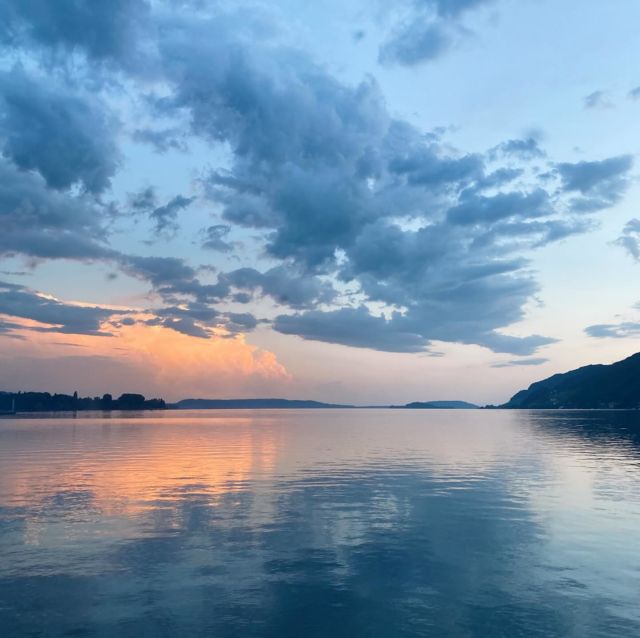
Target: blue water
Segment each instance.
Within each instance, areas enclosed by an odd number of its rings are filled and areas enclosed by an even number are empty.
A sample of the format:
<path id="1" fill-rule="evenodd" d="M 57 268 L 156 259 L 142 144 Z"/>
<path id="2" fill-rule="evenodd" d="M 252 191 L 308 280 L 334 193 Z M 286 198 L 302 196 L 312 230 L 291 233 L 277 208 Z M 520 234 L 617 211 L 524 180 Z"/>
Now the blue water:
<path id="1" fill-rule="evenodd" d="M 326 410 L 322 411 L 199 411 L 0 420 L 0 637 L 78 636 L 123 637 L 403 637 L 640 637 L 640 412 Z"/>

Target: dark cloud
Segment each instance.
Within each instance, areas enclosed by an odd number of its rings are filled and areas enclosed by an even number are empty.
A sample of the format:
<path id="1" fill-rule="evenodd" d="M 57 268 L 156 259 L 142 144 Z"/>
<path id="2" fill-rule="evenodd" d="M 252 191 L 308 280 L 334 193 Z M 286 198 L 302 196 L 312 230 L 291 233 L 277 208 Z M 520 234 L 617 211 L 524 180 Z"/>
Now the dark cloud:
<path id="1" fill-rule="evenodd" d="M 232 334 L 251 331 L 257 326 L 258 321 L 251 313 L 220 312 L 205 303 L 193 302 L 195 303 L 186 303 L 179 306 L 170 306 L 158 309 L 154 309 L 147 311 L 154 315 L 152 319 L 142 320 L 147 325 L 159 325 L 193 337 L 202 338 L 209 338 L 215 334 L 216 329 L 221 328 Z"/>
<path id="2" fill-rule="evenodd" d="M 166 231 L 177 230 L 178 228 L 176 221 L 179 212 L 187 208 L 195 199 L 195 197 L 186 197 L 182 195 L 177 195 L 165 204 L 154 209 L 150 214 L 150 218 L 154 221 L 156 233 L 161 233 Z"/>
<path id="3" fill-rule="evenodd" d="M 486 224 L 509 218 L 514 219 L 522 218 L 527 219 L 543 217 L 550 215 L 552 210 L 549 194 L 544 189 L 538 189 L 532 192 L 526 193 L 516 192 L 502 193 L 489 197 L 477 195 L 471 195 L 462 199 L 460 203 L 450 209 L 447 214 L 448 220 L 453 224 L 465 225 L 482 223 Z"/>
<path id="4" fill-rule="evenodd" d="M 183 285 L 196 281 L 196 271 L 183 260 L 178 258 L 170 257 L 140 256 L 124 255 L 120 257 L 120 263 L 124 271 L 129 275 L 149 281 L 155 287 L 160 288 Z"/>
<path id="5" fill-rule="evenodd" d="M 390 35 L 381 46 L 379 52 L 379 61 L 383 64 L 398 64 L 412 66 L 433 60 L 441 56 L 454 46 L 461 39 L 472 33 L 462 25 L 462 19 L 467 12 L 485 5 L 493 4 L 494 0 L 406 0 L 398 5 L 394 5 L 400 16 Z"/>
<path id="6" fill-rule="evenodd" d="M 621 235 L 617 239 L 615 243 L 627 251 L 631 257 L 637 261 L 640 261 L 640 219 L 631 219 L 624 227 Z"/>
<path id="7" fill-rule="evenodd" d="M 503 336 L 498 330 L 522 318 L 522 308 L 537 286 L 525 273 L 527 262 L 522 252 L 588 229 L 588 223 L 564 217 L 559 202 L 576 185 L 568 165 L 560 165 L 564 189 L 557 194 L 547 190 L 545 181 L 526 171 L 527 162 L 545 157 L 536 139 L 510 140 L 484 154 L 458 154 L 389 115 L 376 84 L 371 80 L 351 88 L 338 82 L 299 52 L 277 47 L 263 52 L 259 43 L 250 46 L 217 23 L 193 25 L 177 22 L 160 49 L 166 60 L 181 59 L 179 67 L 168 66 L 174 92 L 160 103 L 167 116 L 189 113 L 192 134 L 229 145 L 234 155 L 229 170 L 212 173 L 206 183 L 207 196 L 223 207 L 223 217 L 229 222 L 263 231 L 268 255 L 293 265 L 303 276 L 332 275 L 355 286 L 366 302 L 379 302 L 403 309 L 402 321 L 385 322 L 372 313 L 372 322 L 382 327 L 367 340 L 373 345 L 380 334 L 380 349 L 390 349 L 391 334 L 416 336 L 412 344 L 438 339 L 480 344 L 501 351 L 526 354 L 551 341 L 545 337 L 520 338 Z M 280 316 L 274 326 L 330 341 L 337 310 L 295 316 L 289 323 Z M 291 297 L 259 287 L 254 269 L 252 281 L 239 293 L 246 302 L 254 288 L 292 306 Z M 601 176 L 599 187 L 592 183 L 588 196 L 616 186 L 616 178 Z M 422 228 L 416 232 L 392 221 L 412 218 Z M 316 327 L 326 319 L 327 329 L 306 330 L 309 316 Z M 240 274 L 218 280 L 233 287 Z M 489 166 L 507 156 L 511 166 Z M 216 59 L 216 66 L 198 64 L 202 59 Z M 488 195 L 480 192 L 491 189 L 499 191 Z"/>
<path id="8" fill-rule="evenodd" d="M 389 320 L 380 315 L 374 315 L 365 306 L 357 308 L 344 308 L 337 310 L 324 312 L 315 310 L 295 315 L 279 315 L 274 321 L 273 326 L 275 330 L 284 334 L 296 335 L 305 339 L 322 341 L 355 347 L 369 348 L 391 352 L 420 352 L 429 348 L 430 340 L 412 327 L 426 333 L 425 329 L 416 324 L 415 317 L 407 317 L 395 312 Z M 505 352 L 524 356 L 533 353 L 537 348 L 555 341 L 538 335 L 521 338 L 489 332 L 483 335 L 475 334 L 468 340 L 457 336 L 452 339 L 446 330 L 441 334 L 434 333 L 434 339 L 438 339 L 483 345 L 495 352 Z M 461 331 L 453 329 L 459 335 Z"/>
<path id="9" fill-rule="evenodd" d="M 0 160 L 0 255 L 24 255 L 34 258 L 63 258 L 85 260 L 112 259 L 115 253 L 104 241 L 106 234 L 103 223 L 105 214 L 104 209 L 88 196 L 73 196 L 48 189 L 45 181 L 37 173 L 21 171 L 8 162 Z"/>
<path id="10" fill-rule="evenodd" d="M 233 250 L 233 244 L 227 241 L 226 239 L 231 231 L 231 226 L 224 224 L 215 224 L 203 230 L 204 240 L 202 243 L 203 248 L 226 253 Z"/>
<path id="11" fill-rule="evenodd" d="M 598 324 L 589 326 L 585 330 L 586 334 L 595 338 L 619 338 L 638 337 L 640 334 L 640 322 L 624 322 L 617 324 Z"/>
<path id="12" fill-rule="evenodd" d="M 13 322 L 7 321 L 0 319 L 0 336 L 2 337 L 15 339 L 19 340 L 23 340 L 26 338 L 21 335 L 13 332 L 22 328 L 20 325 Z M 0 292 L 2 289 L 2 282 L 0 282 Z"/>
<path id="13" fill-rule="evenodd" d="M 176 221 L 180 212 L 190 206 L 196 198 L 179 195 L 175 196 L 163 205 L 159 205 L 158 198 L 155 188 L 150 186 L 137 193 L 131 194 L 128 201 L 129 208 L 133 214 L 140 214 L 147 215 L 154 224 L 154 229 L 156 234 L 171 233 L 177 231 L 179 227 Z"/>
<path id="14" fill-rule="evenodd" d="M 584 99 L 584 106 L 588 109 L 609 109 L 613 107 L 609 94 L 606 91 L 598 90 L 588 95 Z"/>
<path id="15" fill-rule="evenodd" d="M 397 352 L 421 352 L 433 341 L 465 342 L 524 357 L 554 340 L 545 336 L 507 336 L 502 330 L 524 318 L 524 308 L 539 288 L 529 269 L 528 255 L 533 249 L 589 229 L 592 213 L 618 202 L 627 185 L 632 158 L 626 156 L 591 162 L 557 164 L 544 176 L 530 163 L 547 160 L 535 137 L 505 141 L 483 153 L 467 153 L 448 147 L 437 132 L 428 135 L 390 114 L 376 82 L 371 78 L 352 86 L 339 81 L 301 51 L 282 46 L 258 18 L 241 13 L 225 14 L 214 4 L 199 12 L 171 12 L 170 5 L 148 13 L 143 3 L 70 4 L 68 15 L 43 22 L 45 2 L 10 3 L 1 10 L 9 19 L 2 38 L 14 46 L 33 43 L 105 63 L 134 86 L 156 72 L 161 94 L 145 96 L 141 103 L 168 122 L 186 122 L 183 135 L 225 148 L 230 161 L 201 180 L 206 198 L 220 209 L 224 223 L 207 228 L 204 246 L 225 252 L 234 246 L 227 241 L 230 224 L 258 231 L 270 269 L 244 268 L 220 274 L 212 284 L 183 258 L 124 255 L 105 244 L 105 212 L 92 194 L 107 186 L 91 186 L 89 169 L 68 159 L 68 184 L 82 184 L 89 193 L 79 196 L 54 191 L 43 159 L 33 166 L 45 177 L 19 169 L 15 154 L 0 166 L 0 218 L 9 230 L 0 237 L 0 253 L 103 260 L 150 284 L 164 305 L 149 321 L 201 338 L 222 326 L 233 332 L 256 327 L 256 317 L 210 308 L 228 300 L 245 303 L 264 295 L 298 312 L 277 316 L 274 329 L 304 338 Z M 426 0 L 407 3 L 402 29 L 415 30 L 413 39 L 385 44 L 398 62 L 416 63 L 457 43 L 466 12 L 488 4 L 490 0 Z M 152 187 L 130 198 L 130 212 L 150 216 L 158 230 L 168 230 L 191 200 L 181 195 L 162 205 Z M 171 149 L 175 130 L 147 132 L 142 128 L 136 139 Z M 94 157 L 108 157 L 98 139 Z M 343 298 L 335 291 L 348 288 Z"/>
<path id="16" fill-rule="evenodd" d="M 97 194 L 108 188 L 118 166 L 119 156 L 114 140 L 116 128 L 114 120 L 105 114 L 105 109 L 93 100 L 56 87 L 49 87 L 43 79 L 28 78 L 22 69 L 16 68 L 12 72 L 0 74 L 0 136 L 3 154 L 23 170 L 37 170 L 52 188 L 65 189 L 77 183 L 89 191 Z"/>
<path id="17" fill-rule="evenodd" d="M 526 359 L 520 359 L 512 360 L 504 362 L 499 362 L 491 365 L 494 368 L 518 367 L 521 366 L 536 366 L 541 365 L 548 362 L 549 360 L 545 358 L 530 358 Z"/>
<path id="18" fill-rule="evenodd" d="M 85 0 L 58 0 L 54 3 L 44 0 L 4 0 L 0 6 L 0 41 L 9 46 L 40 46 L 64 52 L 80 51 L 93 60 L 104 61 L 112 59 L 127 60 L 135 56 L 138 46 L 138 36 L 148 16 L 149 4 L 144 0 L 115 0 L 93 2 Z"/>
<path id="19" fill-rule="evenodd" d="M 35 321 L 50 326 L 43 328 L 32 328 L 40 331 L 101 336 L 106 336 L 110 334 L 101 330 L 101 324 L 114 314 L 114 310 L 93 306 L 79 306 L 65 303 L 40 294 L 26 287 L 0 281 L 0 313 L 10 316 Z M 10 324 L 14 329 L 16 325 Z"/>
<path id="20" fill-rule="evenodd" d="M 332 303 L 336 296 L 334 288 L 330 283 L 313 276 L 306 276 L 289 266 L 277 266 L 264 272 L 251 268 L 244 268 L 233 271 L 221 276 L 220 280 L 228 284 L 237 290 L 252 292 L 258 291 L 264 296 L 269 296 L 281 305 L 299 309 L 314 307 L 320 304 Z"/>
<path id="21" fill-rule="evenodd" d="M 130 194 L 128 200 L 128 205 L 133 214 L 149 214 L 157 205 L 157 195 L 154 187 L 149 186 L 136 193 Z"/>
<path id="22" fill-rule="evenodd" d="M 581 197 L 571 200 L 572 211 L 588 213 L 613 206 L 620 201 L 628 186 L 629 181 L 628 175 L 633 165 L 633 157 L 629 155 L 623 155 L 598 161 L 583 161 L 576 163 L 561 163 L 556 165 L 556 172 L 560 178 L 563 191 L 569 193 L 579 193 Z"/>
<path id="23" fill-rule="evenodd" d="M 276 318 L 273 325 L 274 329 L 284 334 L 296 335 L 308 340 L 315 340 L 355 347 L 370 348 L 383 351 L 413 353 L 423 351 L 429 345 L 427 340 L 418 334 L 399 330 L 394 319 L 388 320 L 382 316 L 372 315 L 366 307 L 344 308 L 330 312 L 312 311 L 294 315 L 281 315 Z"/>

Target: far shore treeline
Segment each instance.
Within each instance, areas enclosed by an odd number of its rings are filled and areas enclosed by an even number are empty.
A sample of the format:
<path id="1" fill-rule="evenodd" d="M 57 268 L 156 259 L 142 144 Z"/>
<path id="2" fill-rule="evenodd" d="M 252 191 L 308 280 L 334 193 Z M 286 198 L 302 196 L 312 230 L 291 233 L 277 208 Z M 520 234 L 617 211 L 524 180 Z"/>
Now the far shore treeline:
<path id="1" fill-rule="evenodd" d="M 101 397 L 78 397 L 77 392 L 72 395 L 62 394 L 51 394 L 47 392 L 20 392 L 14 393 L 0 392 L 0 412 L 14 411 L 19 412 L 49 412 L 99 410 L 105 411 L 118 410 L 143 410 L 166 409 L 166 402 L 162 399 L 146 399 L 142 394 L 126 393 L 121 395 L 117 398 L 113 398 L 111 394 L 105 394 Z"/>

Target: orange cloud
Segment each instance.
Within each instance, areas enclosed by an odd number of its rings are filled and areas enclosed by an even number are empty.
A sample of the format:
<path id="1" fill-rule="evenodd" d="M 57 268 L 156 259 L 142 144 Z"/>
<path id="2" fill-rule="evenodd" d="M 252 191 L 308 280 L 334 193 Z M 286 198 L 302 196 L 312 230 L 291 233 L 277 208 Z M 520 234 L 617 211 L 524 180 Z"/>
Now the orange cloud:
<path id="1" fill-rule="evenodd" d="M 173 400 L 188 397 L 238 397 L 279 392 L 290 382 L 291 376 L 273 353 L 247 343 L 243 335 L 232 336 L 224 333 L 205 339 L 189 336 L 161 326 L 132 325 L 119 327 L 113 337 L 103 337 L 17 331 L 24 340 L 0 339 L 0 355 L 7 364 L 0 371 L 0 388 L 12 390 L 34 389 L 69 392 L 77 389 L 81 394 L 118 393 L 125 391 L 136 391 Z"/>

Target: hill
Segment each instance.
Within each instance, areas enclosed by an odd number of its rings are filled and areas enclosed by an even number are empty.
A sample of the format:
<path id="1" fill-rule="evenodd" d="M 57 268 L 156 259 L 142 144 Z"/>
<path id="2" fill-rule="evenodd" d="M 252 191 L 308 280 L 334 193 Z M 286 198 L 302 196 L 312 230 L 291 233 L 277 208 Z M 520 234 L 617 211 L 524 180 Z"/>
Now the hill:
<path id="1" fill-rule="evenodd" d="M 389 407 L 400 409 L 478 409 L 477 405 L 463 401 L 429 401 L 427 402 L 413 402 L 400 406 L 391 406 Z"/>
<path id="2" fill-rule="evenodd" d="M 609 365 L 589 365 L 565 373 L 557 374 L 533 384 L 513 396 L 502 408 L 531 408 L 602 409 L 640 409 L 640 352 L 626 359 Z"/>
<path id="3" fill-rule="evenodd" d="M 291 400 L 275 398 L 257 399 L 185 399 L 169 406 L 170 408 L 181 409 L 291 409 L 295 408 L 300 409 L 335 408 L 350 408 L 355 407 L 350 405 L 331 404 L 308 400 Z"/>

